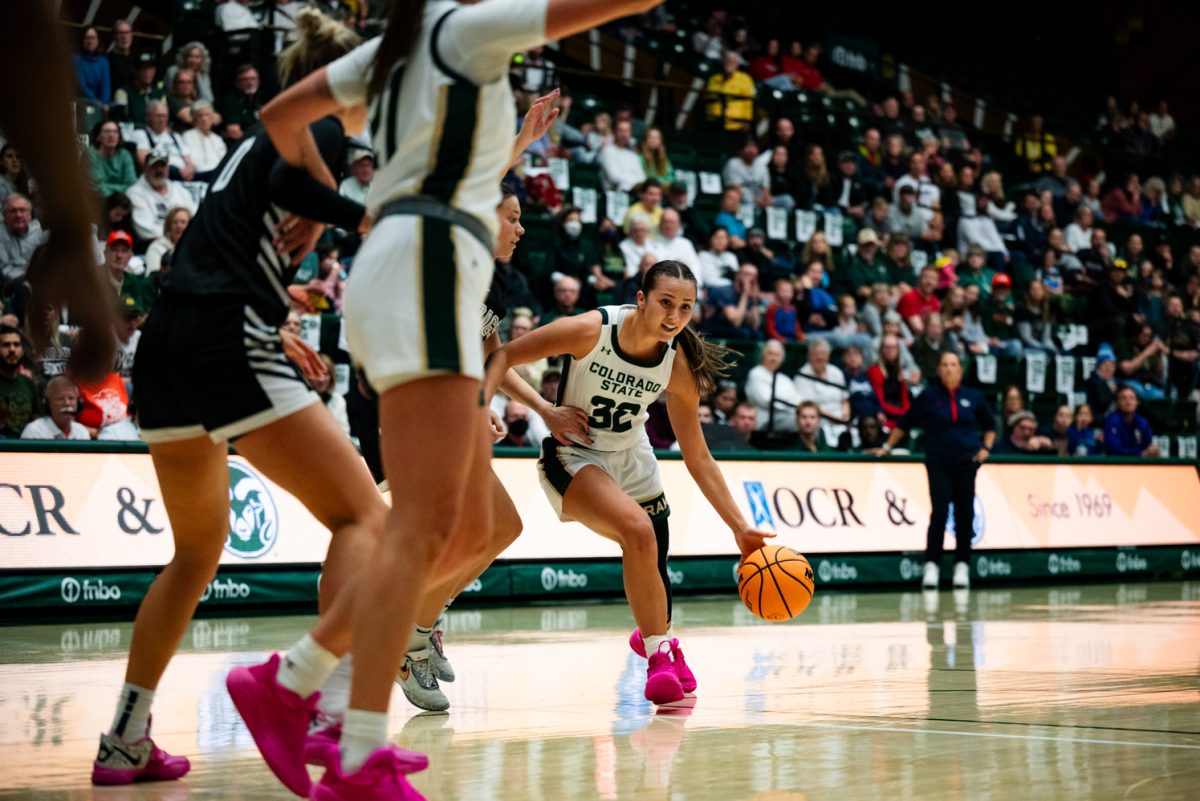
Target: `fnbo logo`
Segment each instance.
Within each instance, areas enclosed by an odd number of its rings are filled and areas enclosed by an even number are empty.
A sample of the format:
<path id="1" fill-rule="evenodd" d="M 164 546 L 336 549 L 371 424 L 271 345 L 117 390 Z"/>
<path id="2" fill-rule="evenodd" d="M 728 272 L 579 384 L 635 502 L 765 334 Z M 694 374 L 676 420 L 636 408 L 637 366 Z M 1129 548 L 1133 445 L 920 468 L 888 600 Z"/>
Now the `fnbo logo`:
<path id="1" fill-rule="evenodd" d="M 277 509 L 264 481 L 248 467 L 240 463 L 230 461 L 228 466 L 230 475 L 230 532 L 224 547 L 227 552 L 240 557 L 252 559 L 260 557 L 269 551 L 275 543 L 278 531 L 278 514 Z"/>

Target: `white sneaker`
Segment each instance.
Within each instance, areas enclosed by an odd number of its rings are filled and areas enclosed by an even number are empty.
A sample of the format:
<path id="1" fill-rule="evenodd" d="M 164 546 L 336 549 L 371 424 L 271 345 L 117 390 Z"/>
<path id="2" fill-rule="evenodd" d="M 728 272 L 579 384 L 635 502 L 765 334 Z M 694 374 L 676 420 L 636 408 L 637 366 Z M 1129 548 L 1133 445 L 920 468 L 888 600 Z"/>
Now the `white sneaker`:
<path id="1" fill-rule="evenodd" d="M 455 679 L 455 672 L 445 655 L 443 641 L 445 620 L 444 615 L 438 617 L 429 640 L 432 650 L 430 661 L 434 669 L 436 677 L 441 681 L 452 683 Z"/>
<path id="2" fill-rule="evenodd" d="M 935 589 L 938 587 L 940 575 L 940 569 L 937 563 L 929 561 L 924 564 L 924 573 L 922 583 L 922 588 Z"/>
<path id="3" fill-rule="evenodd" d="M 426 648 L 406 653 L 404 661 L 397 673 L 396 680 L 408 700 L 416 707 L 430 711 L 443 711 L 449 708 L 449 700 L 441 690 L 430 659 L 432 649 Z"/>
<path id="4" fill-rule="evenodd" d="M 970 572 L 968 563 L 964 562 L 957 562 L 954 569 L 953 580 L 953 587 L 965 589 L 970 587 Z"/>

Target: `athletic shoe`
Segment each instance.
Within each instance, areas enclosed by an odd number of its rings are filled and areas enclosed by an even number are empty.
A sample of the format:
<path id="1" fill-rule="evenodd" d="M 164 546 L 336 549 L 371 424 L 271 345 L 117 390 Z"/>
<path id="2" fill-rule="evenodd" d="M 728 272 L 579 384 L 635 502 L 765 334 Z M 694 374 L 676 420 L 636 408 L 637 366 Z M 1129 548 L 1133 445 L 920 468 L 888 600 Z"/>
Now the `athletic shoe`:
<path id="1" fill-rule="evenodd" d="M 94 785 L 126 785 L 137 782 L 177 780 L 190 771 L 190 761 L 185 757 L 171 755 L 158 748 L 150 738 L 148 729 L 147 734 L 135 743 L 127 743 L 115 735 L 101 734 L 98 754 L 94 762 L 91 780 Z"/>
<path id="2" fill-rule="evenodd" d="M 306 764 L 321 767 L 328 767 L 331 758 L 336 755 L 342 732 L 342 724 L 329 724 L 319 726 L 310 730 L 306 737 L 304 749 Z"/>
<path id="3" fill-rule="evenodd" d="M 278 684 L 276 677 L 281 656 L 274 653 L 267 662 L 249 668 L 239 667 L 232 670 L 226 680 L 227 689 L 269 768 L 290 791 L 306 798 L 312 786 L 306 767 L 306 741 L 309 724 L 316 714 L 319 692 L 304 698 Z"/>
<path id="4" fill-rule="evenodd" d="M 953 585 L 955 588 L 966 589 L 970 587 L 970 576 L 969 565 L 965 562 L 957 562 L 954 569 L 953 580 Z"/>
<path id="5" fill-rule="evenodd" d="M 671 653 L 673 664 L 682 687 L 685 693 L 694 693 L 697 687 L 697 680 L 685 661 L 684 655 L 679 645 L 679 639 L 671 639 Z"/>
<path id="6" fill-rule="evenodd" d="M 694 692 L 697 686 L 696 678 L 688 666 L 678 645 L 678 638 L 671 640 L 671 651 L 678 676 L 685 692 L 690 693 Z M 646 654 L 644 641 L 640 632 L 640 628 L 635 628 L 630 636 L 629 643 L 632 650 L 637 654 L 645 658 Z"/>
<path id="7" fill-rule="evenodd" d="M 449 700 L 441 690 L 430 659 L 432 649 L 428 648 L 408 652 L 403 663 L 397 672 L 396 681 L 401 687 L 407 699 L 416 707 L 429 711 L 443 711 L 449 708 Z"/>
<path id="8" fill-rule="evenodd" d="M 340 758 L 335 754 L 320 782 L 314 786 L 309 797 L 313 801 L 425 801 L 425 797 L 415 790 L 406 779 L 406 774 L 423 770 L 428 763 L 423 755 L 405 751 L 394 744 L 372 752 L 360 770 L 347 775 L 342 772 Z M 416 757 L 424 762 L 420 768 L 412 768 Z"/>
<path id="9" fill-rule="evenodd" d="M 684 698 L 685 694 L 674 664 L 671 659 L 670 647 L 668 643 L 663 643 L 660 647 L 659 651 L 651 655 L 648 660 L 647 680 L 644 692 L 646 698 L 656 704 L 662 704 L 676 702 Z"/>
<path id="10" fill-rule="evenodd" d="M 429 639 L 432 649 L 430 657 L 430 662 L 434 669 L 435 674 L 438 680 L 452 683 L 455 679 L 455 673 L 445 654 L 443 642 L 445 619 L 444 614 L 438 617 L 434 625 L 432 633 Z"/>
<path id="11" fill-rule="evenodd" d="M 924 571 L 922 583 L 922 588 L 935 589 L 938 587 L 940 576 L 940 569 L 938 564 L 929 560 L 924 565 Z"/>

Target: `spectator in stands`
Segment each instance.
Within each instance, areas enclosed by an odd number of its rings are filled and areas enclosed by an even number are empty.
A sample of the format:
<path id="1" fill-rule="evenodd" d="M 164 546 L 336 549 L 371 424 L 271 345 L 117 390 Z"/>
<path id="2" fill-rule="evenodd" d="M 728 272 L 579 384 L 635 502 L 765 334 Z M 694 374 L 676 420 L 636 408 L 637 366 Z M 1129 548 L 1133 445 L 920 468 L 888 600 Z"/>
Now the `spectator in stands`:
<path id="1" fill-rule="evenodd" d="M 881 168 L 884 178 L 883 191 L 886 197 L 892 198 L 896 182 L 907 173 L 909 168 L 906 156 L 906 145 L 902 136 L 898 134 L 887 135 L 884 146 L 884 154 Z"/>
<path id="2" fill-rule="evenodd" d="M 146 127 L 137 129 L 134 135 L 138 166 L 144 170 L 148 168 L 146 160 L 151 151 L 159 151 L 168 155 L 169 175 L 171 179 L 189 181 L 194 178 L 196 170 L 191 158 L 191 153 L 181 136 L 168 128 L 168 107 L 165 102 L 154 100 L 147 103 Z"/>
<path id="3" fill-rule="evenodd" d="M 132 220 L 137 237 L 147 243 L 159 236 L 169 211 L 174 208 L 181 207 L 194 214 L 197 205 L 190 192 L 169 177 L 169 156 L 165 151 L 151 150 L 146 159 L 146 171 L 130 188 L 127 194 L 132 205 Z"/>
<path id="4" fill-rule="evenodd" d="M 768 178 L 767 191 L 771 206 L 790 210 L 795 208 L 796 198 L 796 190 L 795 173 L 789 162 L 790 156 L 787 147 L 778 144 L 770 152 L 771 158 L 766 165 L 766 169 Z"/>
<path id="5" fill-rule="evenodd" d="M 757 423 L 757 413 L 754 406 L 748 402 L 739 402 L 730 411 L 727 425 L 745 444 L 744 449 L 754 449 L 752 439 Z"/>
<path id="6" fill-rule="evenodd" d="M 915 387 L 922 382 L 922 374 L 911 354 L 909 347 L 911 336 L 903 325 L 898 312 L 890 311 L 884 315 L 880 337 L 873 338 L 871 352 L 878 354 L 884 336 L 895 336 L 900 344 L 900 359 L 901 367 L 910 385 Z"/>
<path id="7" fill-rule="evenodd" d="M 1131 153 L 1138 156 L 1151 156 L 1158 146 L 1158 141 L 1154 134 L 1150 123 L 1149 116 L 1146 112 L 1139 112 L 1136 117 L 1134 123 L 1126 130 L 1125 141 L 1125 148 Z"/>
<path id="8" fill-rule="evenodd" d="M 911 405 L 910 391 L 901 362 L 901 343 L 895 335 L 885 335 L 881 337 L 876 363 L 867 372 L 867 378 L 873 391 L 878 407 L 885 417 L 887 430 L 891 430 L 908 411 Z M 930 375 L 936 374 L 936 369 Z"/>
<path id="9" fill-rule="evenodd" d="M 163 224 L 162 235 L 154 240 L 147 249 L 145 257 L 145 274 L 150 275 L 160 270 L 163 257 L 175 250 L 182 235 L 189 225 L 192 215 L 188 209 L 183 207 L 176 207 L 169 211 Z"/>
<path id="10" fill-rule="evenodd" d="M 793 195 L 796 208 L 804 210 L 820 210 L 829 192 L 830 178 L 825 161 L 824 152 L 820 145 L 814 143 L 806 146 L 799 169 L 795 171 L 793 182 Z"/>
<path id="11" fill-rule="evenodd" d="M 916 338 L 910 348 L 913 358 L 922 374 L 927 376 L 935 375 L 942 356 L 945 352 L 955 352 L 961 359 L 964 355 L 956 340 L 946 329 L 942 314 L 933 311 L 926 318 L 923 332 Z"/>
<path id="12" fill-rule="evenodd" d="M 832 326 L 826 332 L 814 332 L 815 337 L 824 339 L 837 349 L 843 349 L 852 345 L 865 349 L 871 348 L 871 336 L 867 331 L 866 326 L 859 317 L 857 302 L 852 294 L 843 294 L 836 301 L 836 316 Z"/>
<path id="13" fill-rule="evenodd" d="M 226 32 L 260 28 L 261 24 L 249 9 L 250 0 L 227 0 L 222 4 L 218 5 L 216 9 L 216 21 L 221 30 Z"/>
<path id="14" fill-rule="evenodd" d="M 837 322 L 837 304 L 832 294 L 825 289 L 824 263 L 818 260 L 810 263 L 796 280 L 798 303 L 802 311 L 801 322 L 805 331 L 827 339 Z"/>
<path id="15" fill-rule="evenodd" d="M 1045 173 L 1052 171 L 1054 158 L 1058 150 L 1056 138 L 1044 130 L 1044 121 L 1041 115 L 1034 114 L 1030 119 L 1027 131 L 1016 138 L 1015 151 L 1018 158 L 1022 159 L 1029 175 L 1035 178 Z"/>
<path id="16" fill-rule="evenodd" d="M 1008 433 L 996 445 L 994 453 L 1001 454 L 1047 455 L 1055 452 L 1055 446 L 1051 438 L 1037 434 L 1038 423 L 1035 415 L 1028 411 L 1020 411 L 1006 418 Z"/>
<path id="17" fill-rule="evenodd" d="M 1072 178 L 1068 182 L 1065 194 L 1061 196 L 1053 196 L 1053 202 L 1056 224 L 1065 231 L 1071 223 L 1075 221 L 1079 210 L 1083 204 L 1083 192 L 1081 184 Z"/>
<path id="18" fill-rule="evenodd" d="M 814 261 L 820 261 L 824 268 L 825 274 L 831 277 L 831 285 L 836 266 L 833 252 L 829 245 L 824 230 L 816 230 L 805 244 L 802 253 L 801 263 L 805 265 L 810 264 Z"/>
<path id="19" fill-rule="evenodd" d="M 23 161 L 15 147 L 11 144 L 6 143 L 0 150 L 0 205 L 11 195 L 17 193 L 24 195 L 32 200 L 34 188 L 25 169 Z"/>
<path id="20" fill-rule="evenodd" d="M 125 381 L 130 382 L 137 349 L 140 339 L 140 325 L 143 321 L 145 312 L 137 298 L 130 294 L 123 294 L 118 300 L 117 319 L 113 325 L 117 340 L 117 361 L 114 369 Z"/>
<path id="21" fill-rule="evenodd" d="M 1133 223 L 1158 227 L 1166 227 L 1170 219 L 1170 213 L 1167 201 L 1165 182 L 1160 178 L 1155 176 L 1148 179 L 1143 188 L 1141 214 L 1131 222 Z"/>
<path id="22" fill-rule="evenodd" d="M 647 178 L 657 181 L 661 185 L 669 184 L 675 180 L 675 172 L 669 158 L 664 142 L 662 133 L 659 128 L 650 128 L 646 133 L 640 152 L 641 165 Z"/>
<path id="23" fill-rule="evenodd" d="M 754 140 L 748 138 L 743 144 L 737 155 L 727 161 L 722 171 L 722 179 L 726 188 L 735 187 L 741 189 L 741 197 L 761 207 L 768 205 L 770 201 L 769 189 L 771 181 L 766 163 L 758 161 L 759 152 L 757 144 Z"/>
<path id="24" fill-rule="evenodd" d="M 113 288 L 115 299 L 125 294 L 129 294 L 139 300 L 144 309 L 150 305 L 144 300 L 141 283 L 130 272 L 130 263 L 132 256 L 132 238 L 123 231 L 116 231 L 109 235 L 104 248 L 104 258 L 103 267 L 107 272 L 108 279 Z"/>
<path id="25" fill-rule="evenodd" d="M 938 281 L 938 271 L 936 267 L 928 266 L 922 269 L 916 286 L 900 297 L 897 303 L 897 310 L 905 324 L 914 336 L 919 336 L 924 332 L 925 322 L 929 315 L 940 312 L 940 302 L 934 294 Z"/>
<path id="26" fill-rule="evenodd" d="M 770 37 L 766 42 L 763 52 L 752 61 L 749 67 L 748 72 L 755 81 L 773 89 L 790 90 L 794 88 L 790 77 L 783 71 L 781 42 L 778 38 Z"/>
<path id="27" fill-rule="evenodd" d="M 639 199 L 628 208 L 623 223 L 623 227 L 627 234 L 630 230 L 633 220 L 640 216 L 647 220 L 651 229 L 656 229 L 660 226 L 663 213 L 661 185 L 654 179 L 650 177 L 641 186 L 639 192 Z"/>
<path id="28" fill-rule="evenodd" d="M 980 297 L 986 298 L 990 295 L 994 279 L 997 273 L 987 262 L 986 253 L 980 245 L 976 244 L 967 247 L 965 251 L 967 255 L 965 264 L 960 265 L 958 269 L 958 283 L 965 288 L 973 285 L 979 288 Z"/>
<path id="29" fill-rule="evenodd" d="M 76 420 L 79 409 L 79 391 L 74 382 L 63 376 L 56 376 L 47 383 L 44 393 L 44 415 L 27 424 L 21 433 L 21 439 L 87 440 L 91 438 L 87 429 Z"/>
<path id="30" fill-rule="evenodd" d="M 1174 294 L 1168 297 L 1165 306 L 1165 319 L 1162 338 L 1168 346 L 1170 360 L 1168 370 L 1171 385 L 1177 398 L 1189 399 L 1197 386 L 1198 372 L 1200 368 L 1200 327 L 1194 319 L 1185 315 L 1183 300 L 1180 296 Z"/>
<path id="31" fill-rule="evenodd" d="M 741 208 L 743 195 L 741 188 L 737 186 L 726 186 L 723 191 L 719 210 L 714 221 L 717 227 L 724 228 L 729 237 L 729 243 L 732 248 L 737 249 L 744 248 L 748 227 L 739 216 Z"/>
<path id="32" fill-rule="evenodd" d="M 559 212 L 551 264 L 553 272 L 574 277 L 582 283 L 590 283 L 595 291 L 601 292 L 613 288 L 614 280 L 606 275 L 602 269 L 600 253 L 592 237 L 583 235 L 584 229 L 579 208 L 574 206 L 566 206 Z"/>
<path id="33" fill-rule="evenodd" d="M 1106 194 L 1101 202 L 1105 221 L 1109 223 L 1129 224 L 1140 220 L 1143 214 L 1142 197 L 1142 190 L 1140 180 L 1136 173 L 1129 173 L 1126 177 L 1124 184 L 1115 186 Z"/>
<path id="34" fill-rule="evenodd" d="M 1072 418 L 1071 426 L 1067 432 L 1067 455 L 1080 457 L 1085 456 L 1093 456 L 1102 453 L 1102 433 L 1093 427 L 1094 418 L 1091 408 L 1087 403 L 1076 405 Z"/>
<path id="35" fill-rule="evenodd" d="M 653 243 L 650 237 L 651 224 L 648 218 L 644 216 L 638 216 L 632 220 L 628 236 L 620 242 L 619 248 L 625 262 L 625 277 L 628 278 L 638 274 L 639 267 L 644 257 L 648 254 L 656 255 L 653 250 Z"/>
<path id="36" fill-rule="evenodd" d="M 885 137 L 900 136 L 903 143 L 903 137 L 907 135 L 909 128 L 908 123 L 901 117 L 899 101 L 894 97 L 887 97 L 882 101 L 876 126 Z"/>
<path id="37" fill-rule="evenodd" d="M 121 87 L 134 83 L 134 57 L 132 52 L 133 30 L 131 23 L 124 19 L 120 19 L 112 24 L 112 33 L 113 41 L 105 57 L 109 61 L 110 76 L 110 85 L 115 88 Z"/>
<path id="38" fill-rule="evenodd" d="M 914 240 L 919 239 L 925 235 L 929 228 L 931 213 L 926 210 L 919 208 L 916 204 L 916 189 L 911 186 L 904 186 L 899 188 L 897 202 L 891 206 L 887 220 L 887 229 L 890 234 L 903 234 Z"/>
<path id="39" fill-rule="evenodd" d="M 633 148 L 632 123 L 622 120 L 615 124 L 613 140 L 601 148 L 599 157 L 604 185 L 606 189 L 629 192 L 646 180 L 646 174 L 643 168 L 640 154 Z"/>
<path id="40" fill-rule="evenodd" d="M 891 288 L 886 282 L 877 282 L 867 286 L 866 302 L 863 304 L 861 316 L 867 330 L 874 339 L 882 335 L 883 319 L 888 313 L 893 311 L 892 306 Z"/>
<path id="41" fill-rule="evenodd" d="M 212 102 L 215 98 L 213 91 L 211 75 L 211 58 L 208 50 L 202 42 L 193 41 L 186 44 L 178 51 L 176 63 L 168 68 L 165 77 L 167 85 L 174 86 L 175 77 L 180 71 L 191 70 L 193 74 L 196 99 Z"/>
<path id="42" fill-rule="evenodd" d="M 818 63 L 822 49 L 820 43 L 814 40 L 804 48 L 802 62 L 799 66 L 798 79 L 798 88 L 809 91 L 815 91 L 834 99 L 848 99 L 860 108 L 864 108 L 868 105 L 866 99 L 852 89 L 836 89 L 827 82 L 820 71 Z"/>
<path id="43" fill-rule="evenodd" d="M 1084 322 L 1088 325 L 1090 342 L 1117 342 L 1136 320 L 1137 308 L 1133 289 L 1126 281 L 1126 268 L 1123 261 L 1118 260 L 1108 266 L 1106 275 L 1096 282 L 1088 298 Z"/>
<path id="44" fill-rule="evenodd" d="M 749 131 L 753 118 L 754 98 L 756 93 L 754 82 L 750 75 L 740 70 L 741 59 L 736 52 L 727 49 L 722 56 L 722 71 L 711 76 L 706 85 L 708 119 L 721 127 L 724 131 Z"/>
<path id="45" fill-rule="evenodd" d="M 1057 155 L 1052 159 L 1051 170 L 1047 173 L 1042 175 L 1034 184 L 1034 188 L 1039 192 L 1048 190 L 1056 197 L 1064 196 L 1071 181 L 1068 175 L 1068 163 L 1065 155 Z"/>
<path id="46" fill-rule="evenodd" d="M 554 307 L 544 312 L 538 325 L 546 325 L 555 320 L 562 317 L 569 317 L 584 313 L 586 309 L 579 307 L 581 284 L 579 280 L 571 276 L 563 275 L 555 282 L 553 291 Z"/>
<path id="47" fill-rule="evenodd" d="M 1001 230 L 1008 231 L 1017 218 L 1017 211 L 1014 203 L 1007 199 L 1004 192 L 1003 179 L 999 172 L 992 171 L 983 175 L 980 184 L 980 194 L 986 197 L 988 202 L 984 211 L 988 217 L 994 221 Z"/>
<path id="48" fill-rule="evenodd" d="M 1176 123 L 1169 110 L 1166 100 L 1160 100 L 1155 107 L 1155 111 L 1149 114 L 1148 119 L 1151 131 L 1159 143 L 1165 143 L 1174 138 L 1176 130 Z"/>
<path id="49" fill-rule="evenodd" d="M 891 274 L 885 261 L 879 254 L 879 237 L 872 228 L 864 228 L 857 233 L 857 250 L 846 272 L 848 284 L 845 288 L 853 291 L 859 297 L 865 299 L 870 295 L 872 285 L 882 283 L 886 285 L 891 283 Z"/>
<path id="50" fill-rule="evenodd" d="M 518 401 L 510 399 L 506 405 L 503 416 L 503 421 L 507 431 L 505 437 L 495 444 L 504 447 L 534 447 L 537 443 L 533 442 L 529 436 L 530 422 L 530 414 L 526 406 Z"/>
<path id="51" fill-rule="evenodd" d="M 875 232 L 878 237 L 886 237 L 889 233 L 889 219 L 891 206 L 885 196 L 880 195 L 871 200 L 869 213 L 863 222 L 863 229 L 869 228 Z"/>
<path id="52" fill-rule="evenodd" d="M 1098 349 L 1094 369 L 1085 381 L 1085 389 L 1088 405 L 1102 418 L 1107 416 L 1114 406 L 1118 387 L 1116 380 L 1117 363 L 1112 346 L 1107 343 L 1101 343 Z"/>
<path id="53" fill-rule="evenodd" d="M 819 407 L 822 420 L 822 428 L 829 442 L 838 442 L 841 435 L 846 432 L 850 417 L 849 394 L 845 377 L 840 368 L 830 363 L 831 349 L 829 344 L 821 339 L 808 343 L 807 360 L 795 379 L 799 396 L 804 400 L 816 402 Z"/>
<path id="54" fill-rule="evenodd" d="M 790 278 L 780 277 L 774 282 L 774 299 L 765 312 L 765 332 L 768 339 L 781 342 L 800 342 L 804 338 L 799 319 L 799 312 L 795 303 L 795 289 Z"/>
<path id="55" fill-rule="evenodd" d="M 147 106 L 150 101 L 166 101 L 166 92 L 163 82 L 156 78 L 157 65 L 154 55 L 146 51 L 137 55 L 134 61 L 134 76 L 132 82 L 117 89 L 114 95 L 115 118 L 119 120 L 139 124 L 146 120 Z"/>
<path id="56" fill-rule="evenodd" d="M 912 256 L 911 241 L 905 233 L 896 233 L 889 236 L 884 261 L 888 272 L 886 281 L 894 287 L 898 296 L 908 292 L 917 282 L 917 273 L 914 267 Z"/>
<path id="57" fill-rule="evenodd" d="M 92 136 L 92 147 L 88 152 L 91 167 L 93 183 L 101 197 L 105 197 L 116 192 L 125 192 L 137 179 L 133 157 L 122 145 L 122 139 L 119 125 L 115 121 L 107 120 L 97 124 Z"/>
<path id="58" fill-rule="evenodd" d="M 1169 347 L 1155 335 L 1154 330 L 1150 325 L 1142 323 L 1134 326 L 1132 336 L 1118 341 L 1118 384 L 1134 388 L 1140 400 L 1161 400 L 1167 397 L 1168 379 Z"/>
<path id="59" fill-rule="evenodd" d="M 989 267 L 996 272 L 1002 271 L 1009 260 L 1008 250 L 994 220 L 986 213 L 991 202 L 987 195 L 981 194 L 976 197 L 976 213 L 972 216 L 965 216 L 958 222 L 957 239 L 958 252 L 968 252 L 972 246 L 978 246 L 983 250 Z"/>
<path id="60" fill-rule="evenodd" d="M 215 177 L 217 167 L 228 151 L 225 140 L 214 132 L 213 128 L 218 122 L 211 102 L 206 100 L 197 100 L 190 109 L 193 127 L 182 134 L 183 142 L 190 152 L 196 171 L 193 180 L 209 182 Z"/>
<path id="61" fill-rule="evenodd" d="M 721 58 L 725 36 L 724 25 L 726 12 L 719 9 L 714 9 L 707 20 L 703 28 L 694 33 L 692 39 L 693 50 L 702 57 L 710 61 L 716 61 Z"/>
<path id="62" fill-rule="evenodd" d="M 1189 180 L 1186 190 L 1182 196 L 1180 203 L 1180 207 L 1185 224 L 1194 227 L 1200 227 L 1200 175 L 1193 175 Z"/>
<path id="63" fill-rule="evenodd" d="M 797 431 L 794 446 L 788 450 L 817 454 L 834 452 L 834 448 L 830 446 L 826 431 L 822 423 L 818 404 L 810 400 L 800 402 L 795 411 L 796 427 Z"/>
<path id="64" fill-rule="evenodd" d="M 775 270 L 775 252 L 766 246 L 765 232 L 760 228 L 752 228 L 747 231 L 745 246 L 734 253 L 740 265 L 748 263 L 754 265 L 758 272 L 760 288 L 764 293 L 771 291 Z"/>
<path id="65" fill-rule="evenodd" d="M 753 340 L 762 338 L 762 323 L 760 309 L 760 289 L 756 267 L 744 263 L 738 270 L 732 284 L 707 287 L 703 329 L 712 336 L 723 338 Z"/>
<path id="66" fill-rule="evenodd" d="M 1094 216 L 1091 208 L 1085 205 L 1080 205 L 1075 213 L 1074 220 L 1066 228 L 1064 232 L 1066 248 L 1072 253 L 1078 253 L 1091 247 Z"/>
<path id="67" fill-rule="evenodd" d="M 364 203 L 374 175 L 375 166 L 373 152 L 366 148 L 353 148 L 348 155 L 348 175 L 344 178 L 339 186 L 339 194 L 359 203 Z"/>
<path id="68" fill-rule="evenodd" d="M 847 383 L 852 420 L 860 420 L 865 416 L 882 420 L 882 411 L 868 376 L 863 350 L 855 344 L 844 348 L 841 367 Z"/>
<path id="69" fill-rule="evenodd" d="M 1017 243 L 1017 248 L 1025 254 L 1027 261 L 1037 264 L 1043 262 L 1043 255 L 1047 248 L 1047 239 L 1049 231 L 1056 226 L 1052 202 L 1045 202 L 1036 195 L 1029 193 L 1026 197 L 1025 208 L 1016 221 L 1015 232 Z"/>
<path id="70" fill-rule="evenodd" d="M 1072 455 L 1069 442 L 1073 416 L 1071 407 L 1067 404 L 1063 404 L 1057 407 L 1051 423 L 1043 427 L 1038 433 L 1051 441 L 1056 455 L 1061 456 L 1068 456 Z"/>
<path id="71" fill-rule="evenodd" d="M 1043 283 L 1039 280 L 1034 280 L 1029 283 L 1022 303 L 1016 308 L 1014 318 L 1016 322 L 1017 332 L 1025 353 L 1043 353 L 1055 355 L 1060 352 L 1054 343 L 1052 336 L 1052 326 L 1054 322 L 1049 296 Z"/>
<path id="72" fill-rule="evenodd" d="M 872 127 L 867 129 L 864 133 L 862 144 L 858 146 L 856 155 L 857 173 L 863 185 L 871 198 L 883 193 L 885 181 L 883 166 L 882 138 L 880 132 L 877 128 Z"/>
<path id="73" fill-rule="evenodd" d="M 828 187 L 823 203 L 827 207 L 840 209 L 842 213 L 852 218 L 861 225 L 866 216 L 868 191 L 857 175 L 857 160 L 854 154 L 844 150 L 838 157 L 838 174 L 833 177 Z"/>
<path id="74" fill-rule="evenodd" d="M 1093 216 L 1093 220 L 1103 217 L 1103 210 L 1101 200 L 1101 181 L 1097 178 L 1093 177 L 1087 183 L 1084 190 L 1084 195 L 1081 202 L 1090 208 Z"/>
<path id="75" fill-rule="evenodd" d="M 940 192 L 938 188 L 930 179 L 927 172 L 927 160 L 925 155 L 919 151 L 909 156 L 907 172 L 896 180 L 892 188 L 892 197 L 893 203 L 899 204 L 903 187 L 911 187 L 914 191 L 916 204 L 923 209 L 932 210 L 937 208 L 940 203 Z"/>
<path id="76" fill-rule="evenodd" d="M 235 141 L 241 139 L 247 130 L 257 123 L 262 102 L 259 95 L 260 77 L 255 67 L 249 64 L 243 64 L 238 67 L 235 74 L 235 91 L 226 93 L 221 106 L 221 116 L 225 124 L 224 133 L 225 137 Z"/>
<path id="77" fill-rule="evenodd" d="M 710 235 L 708 248 L 699 254 L 701 271 L 698 275 L 698 279 L 706 291 L 710 291 L 714 288 L 730 286 L 739 268 L 739 261 L 730 249 L 731 239 L 726 228 L 718 225 Z"/>
<path id="78" fill-rule="evenodd" d="M 785 358 L 784 346 L 778 341 L 770 339 L 762 346 L 759 364 L 749 371 L 745 385 L 745 397 L 756 409 L 756 445 L 761 448 L 768 447 L 781 438 L 787 439 L 796 432 L 796 409 L 801 400 L 793 379 L 784 374 L 781 369 Z"/>
<path id="79" fill-rule="evenodd" d="M 33 208 L 29 198 L 19 193 L 13 193 L 6 198 L 3 205 L 3 228 L 0 232 L 0 295 L 7 294 L 11 287 L 23 281 L 31 258 L 35 250 L 47 240 L 48 236 L 38 221 L 33 219 Z"/>
<path id="80" fill-rule="evenodd" d="M 134 232 L 132 217 L 132 204 L 128 197 L 125 193 L 113 193 L 103 199 L 100 225 L 97 231 L 97 243 L 106 241 L 108 234 L 115 230 L 124 230 L 132 236 Z"/>
<path id="81" fill-rule="evenodd" d="M 109 62 L 99 51 L 99 33 L 95 27 L 89 26 L 82 31 L 80 50 L 74 54 L 74 64 L 79 87 L 82 92 L 83 97 L 100 103 L 106 111 L 112 100 L 111 70 Z"/>
<path id="82" fill-rule="evenodd" d="M 1150 458 L 1157 458 L 1163 455 L 1153 440 L 1153 432 L 1148 420 L 1137 412 L 1139 403 L 1137 394 L 1132 387 L 1124 386 L 1117 391 L 1116 402 L 1116 410 L 1105 417 L 1103 443 L 1105 455 Z"/>
<path id="83" fill-rule="evenodd" d="M 662 260 L 672 260 L 679 261 L 687 265 L 695 275 L 701 276 L 701 265 L 700 258 L 691 241 L 683 234 L 681 218 L 676 209 L 668 208 L 663 210 L 657 235 L 651 243 L 651 251 Z"/>
<path id="84" fill-rule="evenodd" d="M 177 71 L 168 83 L 169 88 L 167 100 L 170 126 L 173 130 L 181 133 L 190 129 L 193 125 L 192 116 L 192 105 L 200 99 L 196 90 L 196 75 L 191 69 L 183 69 Z"/>
<path id="85" fill-rule="evenodd" d="M 22 370 L 25 356 L 23 339 L 20 330 L 10 325 L 0 324 L 0 439 L 15 439 L 20 437 L 23 430 L 34 418 L 41 402 L 35 382 Z M 786 381 L 790 390 L 792 381 Z"/>

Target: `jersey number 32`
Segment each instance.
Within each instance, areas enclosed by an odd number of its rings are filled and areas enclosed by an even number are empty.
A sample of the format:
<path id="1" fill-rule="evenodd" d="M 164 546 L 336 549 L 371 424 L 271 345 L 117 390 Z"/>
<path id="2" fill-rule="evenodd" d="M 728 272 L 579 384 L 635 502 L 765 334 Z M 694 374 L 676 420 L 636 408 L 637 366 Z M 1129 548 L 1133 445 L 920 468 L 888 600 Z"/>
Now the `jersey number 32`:
<path id="1" fill-rule="evenodd" d="M 615 433 L 621 433 L 629 431 L 641 411 L 641 405 L 626 402 L 618 404 L 610 398 L 598 395 L 593 397 L 591 401 L 593 408 L 589 420 L 591 426 L 600 429 L 608 429 Z"/>

